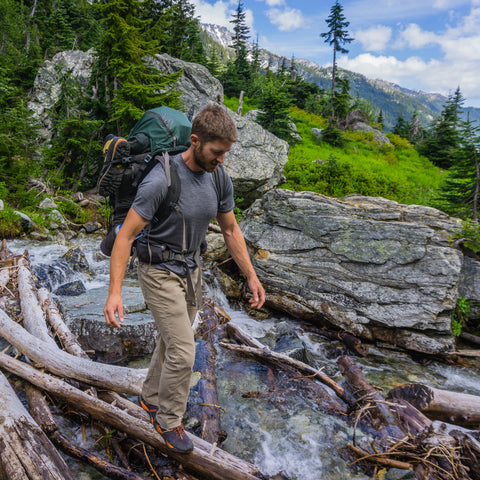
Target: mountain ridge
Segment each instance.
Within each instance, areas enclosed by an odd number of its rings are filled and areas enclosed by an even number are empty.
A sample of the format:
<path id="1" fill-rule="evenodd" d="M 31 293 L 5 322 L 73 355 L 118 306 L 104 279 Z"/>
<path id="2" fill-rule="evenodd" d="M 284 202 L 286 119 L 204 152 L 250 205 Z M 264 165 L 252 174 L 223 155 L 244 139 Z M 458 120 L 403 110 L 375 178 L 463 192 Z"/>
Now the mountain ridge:
<path id="1" fill-rule="evenodd" d="M 441 112 L 448 98 L 438 93 L 429 93 L 418 90 L 412 90 L 391 82 L 377 78 L 372 80 L 361 74 L 339 68 L 338 72 L 349 80 L 351 94 L 365 98 L 382 111 L 384 119 L 384 126 L 386 130 L 392 130 L 400 115 L 408 122 L 415 112 L 419 115 L 420 120 L 425 127 Z M 293 59 L 298 74 L 307 82 L 316 83 L 320 88 L 327 89 L 331 84 L 331 67 L 323 67 L 310 60 L 301 58 Z M 234 58 L 234 53 L 230 46 L 232 42 L 233 34 L 225 27 L 218 25 L 200 23 L 201 30 L 217 45 L 206 45 L 207 54 L 214 48 L 221 48 L 220 58 L 225 59 Z M 270 70 L 275 71 L 284 63 L 287 68 L 291 65 L 292 60 L 285 56 L 273 53 L 259 47 L 259 55 L 262 69 L 270 65 Z M 463 119 L 469 116 L 470 120 L 480 122 L 480 108 L 470 107 L 463 107 Z M 247 46 L 250 50 L 255 46 L 249 41 Z"/>

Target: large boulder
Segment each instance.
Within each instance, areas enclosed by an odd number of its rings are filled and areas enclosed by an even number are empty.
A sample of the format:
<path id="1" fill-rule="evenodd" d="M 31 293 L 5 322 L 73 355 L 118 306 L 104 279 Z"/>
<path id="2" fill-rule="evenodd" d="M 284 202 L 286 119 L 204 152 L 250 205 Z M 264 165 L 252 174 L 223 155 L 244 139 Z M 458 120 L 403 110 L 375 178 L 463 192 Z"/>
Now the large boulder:
<path id="1" fill-rule="evenodd" d="M 51 112 L 52 108 L 59 99 L 62 79 L 68 75 L 76 80 L 81 88 L 87 89 L 90 81 L 91 71 L 94 59 L 92 51 L 86 52 L 76 50 L 57 53 L 51 61 L 46 61 L 37 73 L 28 106 L 33 112 L 33 117 L 39 120 L 40 124 L 40 134 L 43 139 L 48 140 L 52 137 L 53 129 L 54 117 Z"/>
<path id="2" fill-rule="evenodd" d="M 381 198 L 352 196 L 339 200 L 312 193 L 273 189 L 247 211 L 241 225 L 246 239 L 254 252 L 253 261 L 259 276 L 267 291 L 268 304 L 295 316 L 309 319 L 314 322 L 339 327 L 363 338 L 393 343 L 405 349 L 431 353 L 447 352 L 454 348 L 454 338 L 451 333 L 451 313 L 456 303 L 461 278 L 472 284 L 472 276 L 463 270 L 464 258 L 460 251 L 450 246 L 449 239 L 452 232 L 460 226 L 458 221 L 435 209 L 413 205 L 403 205 Z M 461 287 L 467 292 L 475 291 L 474 285 Z M 468 271 L 473 269 L 469 262 Z"/>
<path id="3" fill-rule="evenodd" d="M 271 188 L 279 185 L 284 182 L 283 169 L 288 160 L 288 144 L 268 132 L 253 121 L 244 118 L 229 110 L 229 113 L 236 122 L 239 133 L 239 140 L 228 154 L 225 161 L 225 166 L 234 183 L 235 193 L 241 206 L 246 206 Z M 42 139 L 49 140 L 52 135 L 53 118 L 50 113 L 51 107 L 59 100 L 61 80 L 67 73 L 73 79 L 78 80 L 81 87 L 88 88 L 90 75 L 94 59 L 93 52 L 67 51 L 55 55 L 52 61 L 47 61 L 37 74 L 29 107 L 42 126 Z M 164 73 L 183 72 L 177 83 L 183 104 L 183 110 L 193 115 L 210 102 L 223 103 L 223 86 L 204 66 L 176 59 L 166 54 L 161 54 L 151 59 L 152 64 Z"/>
<path id="4" fill-rule="evenodd" d="M 228 111 L 238 127 L 239 138 L 225 158 L 225 168 L 233 180 L 238 206 L 249 206 L 255 199 L 259 198 L 268 190 L 285 182 L 283 169 L 288 160 L 288 143 L 278 138 L 247 117 L 242 117 L 232 111 Z M 183 72 L 177 84 L 180 91 L 185 110 L 194 114 L 210 102 L 223 103 L 223 88 L 219 81 L 209 73 L 208 69 L 200 65 L 176 59 L 166 54 L 155 56 L 154 64 L 161 72 L 170 73 Z"/>

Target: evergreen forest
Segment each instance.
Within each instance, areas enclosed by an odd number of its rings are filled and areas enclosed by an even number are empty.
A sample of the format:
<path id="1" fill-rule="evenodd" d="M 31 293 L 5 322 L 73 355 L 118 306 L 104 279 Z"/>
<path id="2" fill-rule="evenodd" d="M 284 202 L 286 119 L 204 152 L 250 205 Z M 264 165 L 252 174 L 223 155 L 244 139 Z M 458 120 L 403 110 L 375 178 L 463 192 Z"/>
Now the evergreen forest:
<path id="1" fill-rule="evenodd" d="M 380 196 L 403 203 L 431 206 L 463 219 L 470 238 L 478 238 L 478 201 L 480 182 L 478 151 L 480 140 L 479 125 L 461 116 L 465 101 L 459 87 L 449 97 L 440 114 L 428 125 L 422 124 L 415 112 L 409 119 L 399 116 L 392 132 L 384 132 L 391 143 L 377 143 L 372 132 L 352 131 L 345 127 L 352 111 L 361 110 L 372 127 L 383 132 L 383 111 L 365 99 L 351 94 L 348 80 L 336 68 L 336 53 L 347 53 L 350 41 L 349 23 L 338 0 L 334 4 L 324 25 L 319 25 L 319 44 L 324 41 L 332 50 L 332 83 L 327 90 L 306 81 L 297 73 L 294 58 L 274 70 L 260 61 L 258 39 L 252 43 L 242 0 L 238 2 L 231 20 L 233 39 L 228 54 L 202 34 L 194 6 L 186 0 L 0 0 L 0 164 L 3 173 L 0 183 L 0 198 L 3 202 L 0 218 L 1 237 L 12 237 L 21 233 L 18 211 L 28 214 L 39 228 L 45 228 L 45 221 L 38 212 L 38 203 L 52 193 L 72 224 L 80 224 L 92 218 L 107 218 L 108 207 L 101 204 L 95 212 L 80 208 L 70 200 L 73 194 L 94 188 L 102 160 L 102 140 L 108 132 L 125 136 L 146 109 L 162 105 L 183 109 L 175 85 L 179 74 L 165 74 L 154 69 L 148 61 L 149 56 L 164 52 L 181 60 L 203 64 L 223 84 L 226 106 L 236 111 L 258 110 L 257 122 L 290 145 L 289 160 L 285 169 L 286 183 L 282 187 L 297 190 L 308 190 L 335 197 L 353 194 Z M 94 51 L 95 59 L 87 92 L 71 78 L 63 78 L 60 87 L 60 99 L 53 108 L 53 136 L 47 145 L 39 141 L 39 127 L 28 107 L 29 96 L 39 68 L 58 53 L 67 50 Z"/>

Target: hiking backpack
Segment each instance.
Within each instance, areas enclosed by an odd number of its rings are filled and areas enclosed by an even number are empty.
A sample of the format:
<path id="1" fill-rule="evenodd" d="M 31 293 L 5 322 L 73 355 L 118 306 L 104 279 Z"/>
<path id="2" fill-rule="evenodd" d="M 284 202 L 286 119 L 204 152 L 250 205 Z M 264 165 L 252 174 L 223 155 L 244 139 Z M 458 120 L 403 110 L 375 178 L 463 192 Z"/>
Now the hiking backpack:
<path id="1" fill-rule="evenodd" d="M 176 169 L 175 164 L 170 162 L 170 154 L 176 154 L 185 151 L 190 145 L 191 122 L 183 112 L 164 106 L 146 111 L 132 129 L 127 138 L 120 137 L 109 134 L 105 139 L 103 147 L 104 162 L 97 183 L 99 194 L 108 198 L 109 203 L 112 209 L 109 221 L 108 233 L 101 243 L 100 248 L 105 255 L 110 256 L 116 236 L 133 202 L 139 185 L 156 164 L 160 162 L 164 168 L 168 184 L 168 191 L 165 199 L 159 207 L 152 222 L 161 222 L 169 216 L 177 204 L 180 193 L 180 183 Z"/>

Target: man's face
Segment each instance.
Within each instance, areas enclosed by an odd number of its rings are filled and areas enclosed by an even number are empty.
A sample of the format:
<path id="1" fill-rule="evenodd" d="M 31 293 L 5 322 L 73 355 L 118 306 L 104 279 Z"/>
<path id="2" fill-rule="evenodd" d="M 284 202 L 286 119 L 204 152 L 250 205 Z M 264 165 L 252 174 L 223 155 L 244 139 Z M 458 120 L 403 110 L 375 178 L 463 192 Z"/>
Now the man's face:
<path id="1" fill-rule="evenodd" d="M 232 145 L 232 142 L 224 140 L 219 140 L 203 143 L 198 140 L 198 143 L 194 147 L 194 162 L 202 171 L 213 172 L 219 164 L 224 162 L 225 155 L 230 149 Z"/>

